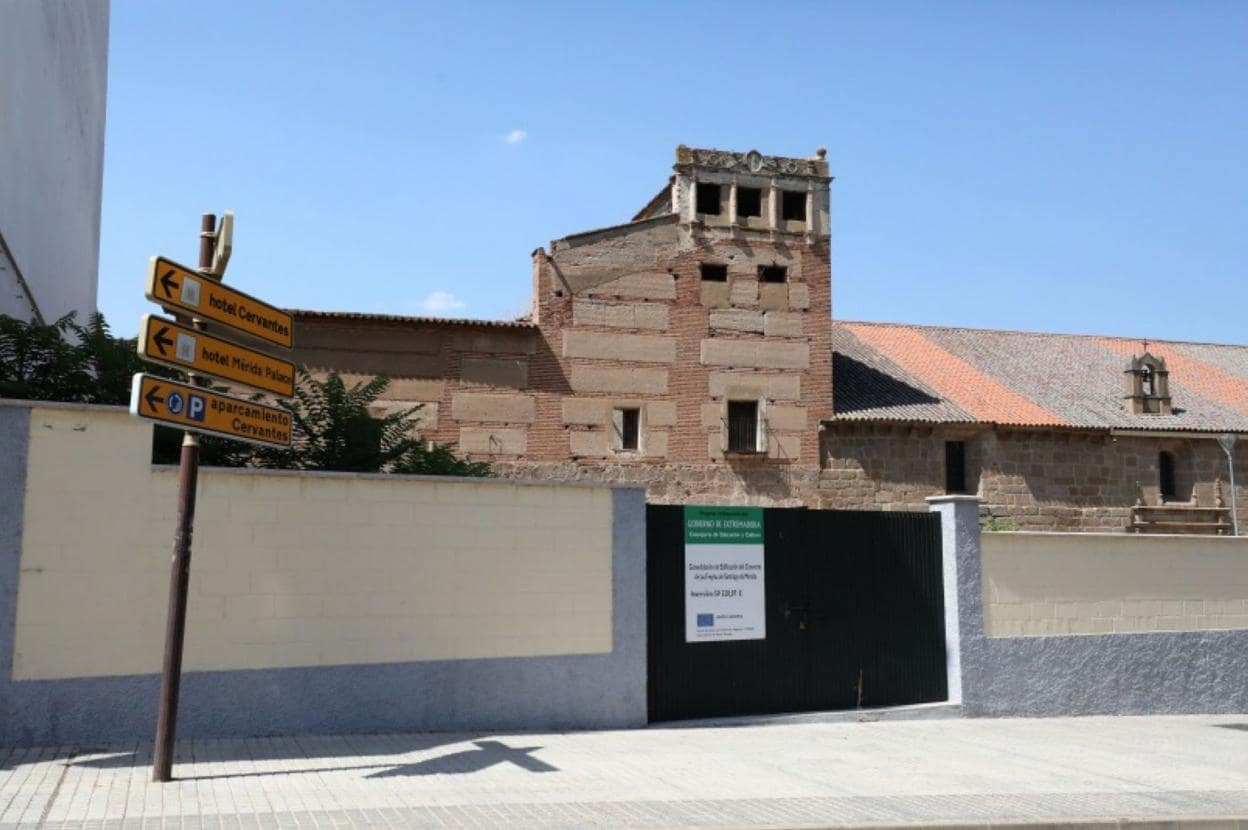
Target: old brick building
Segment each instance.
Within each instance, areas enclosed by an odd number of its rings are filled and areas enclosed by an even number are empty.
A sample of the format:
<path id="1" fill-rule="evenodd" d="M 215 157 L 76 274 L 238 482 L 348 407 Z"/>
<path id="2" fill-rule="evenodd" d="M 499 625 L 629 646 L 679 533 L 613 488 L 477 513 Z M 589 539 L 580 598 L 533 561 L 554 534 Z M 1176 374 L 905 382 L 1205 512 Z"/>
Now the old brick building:
<path id="1" fill-rule="evenodd" d="M 1020 527 L 1120 530 L 1136 527 L 1221 531 L 1229 527 L 1231 495 L 1227 458 L 1212 436 L 1248 431 L 1248 348 L 1162 343 L 1143 344 L 1118 340 L 833 322 L 831 312 L 829 183 L 827 159 L 775 157 L 681 147 L 668 184 L 628 223 L 567 236 L 533 252 L 532 314 L 519 321 L 455 320 L 305 311 L 297 313 L 297 358 L 314 371 L 334 369 L 349 375 L 385 374 L 394 379 L 386 407 L 423 403 L 416 429 L 431 440 L 456 443 L 463 454 L 491 461 L 504 476 L 646 482 L 653 502 L 796 504 L 832 508 L 925 509 L 924 498 L 951 489 L 981 492 L 993 517 Z M 1236 470 L 1241 512 L 1248 518 L 1243 460 Z"/>

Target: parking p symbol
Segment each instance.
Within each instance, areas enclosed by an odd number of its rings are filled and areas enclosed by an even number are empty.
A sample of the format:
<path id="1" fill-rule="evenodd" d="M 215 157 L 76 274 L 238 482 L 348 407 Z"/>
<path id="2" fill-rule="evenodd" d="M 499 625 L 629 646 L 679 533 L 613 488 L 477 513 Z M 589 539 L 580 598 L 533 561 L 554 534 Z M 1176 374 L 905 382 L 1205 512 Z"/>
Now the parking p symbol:
<path id="1" fill-rule="evenodd" d="M 196 421 L 203 421 L 205 409 L 205 399 L 197 395 L 190 395 L 187 417 Z"/>

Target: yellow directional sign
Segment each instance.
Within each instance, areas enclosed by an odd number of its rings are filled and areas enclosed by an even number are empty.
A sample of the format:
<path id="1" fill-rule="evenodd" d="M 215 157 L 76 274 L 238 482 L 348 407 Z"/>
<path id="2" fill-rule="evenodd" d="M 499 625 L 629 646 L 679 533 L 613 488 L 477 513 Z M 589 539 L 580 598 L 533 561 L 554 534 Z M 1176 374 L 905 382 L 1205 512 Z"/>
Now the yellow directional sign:
<path id="1" fill-rule="evenodd" d="M 178 426 L 190 430 L 258 444 L 287 447 L 291 445 L 292 417 L 285 410 L 206 390 L 202 388 L 139 373 L 133 377 L 130 413 L 141 418 Z"/>
<path id="2" fill-rule="evenodd" d="M 150 259 L 145 297 L 171 311 L 180 311 L 204 320 L 221 323 L 248 334 L 287 348 L 291 348 L 293 320 L 290 315 L 257 299 L 162 257 L 154 257 Z"/>
<path id="3" fill-rule="evenodd" d="M 206 334 L 193 328 L 150 315 L 144 315 L 138 340 L 138 353 L 152 361 L 242 384 L 283 397 L 291 397 L 294 393 L 295 368 L 293 363 L 270 356 Z"/>

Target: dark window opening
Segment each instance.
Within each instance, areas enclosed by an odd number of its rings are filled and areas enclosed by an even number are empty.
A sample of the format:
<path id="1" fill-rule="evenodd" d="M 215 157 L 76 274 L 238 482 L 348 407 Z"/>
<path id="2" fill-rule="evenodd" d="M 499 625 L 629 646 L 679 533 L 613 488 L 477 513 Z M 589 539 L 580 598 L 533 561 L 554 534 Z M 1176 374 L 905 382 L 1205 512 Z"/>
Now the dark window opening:
<path id="1" fill-rule="evenodd" d="M 759 266 L 759 277 L 761 282 L 780 283 L 786 282 L 787 277 L 787 267 L 783 266 Z"/>
<path id="2" fill-rule="evenodd" d="M 702 263 L 700 266 L 701 279 L 706 281 L 727 282 L 727 265 L 717 264 Z"/>
<path id="3" fill-rule="evenodd" d="M 703 183 L 696 183 L 696 210 L 698 214 L 717 215 L 721 214 L 721 188 L 719 184 Z"/>
<path id="4" fill-rule="evenodd" d="M 1173 500 L 1177 499 L 1174 458 L 1171 453 L 1163 451 L 1159 455 L 1158 463 L 1160 495 L 1163 500 Z"/>
<path id="5" fill-rule="evenodd" d="M 619 450 L 634 451 L 639 448 L 640 416 L 640 410 L 636 408 L 618 409 L 617 418 L 619 433 Z"/>
<path id="6" fill-rule="evenodd" d="M 754 401 L 729 401 L 728 406 L 728 452 L 751 453 L 757 451 L 758 403 Z"/>
<path id="7" fill-rule="evenodd" d="M 961 441 L 946 441 L 945 446 L 945 492 L 951 494 L 963 494 L 967 492 L 966 480 L 965 443 Z"/>
<path id="8" fill-rule="evenodd" d="M 805 192 L 782 191 L 782 218 L 786 221 L 804 221 L 806 217 L 806 196 Z"/>
<path id="9" fill-rule="evenodd" d="M 761 189 L 757 188 L 737 188 L 737 217 L 761 217 Z"/>

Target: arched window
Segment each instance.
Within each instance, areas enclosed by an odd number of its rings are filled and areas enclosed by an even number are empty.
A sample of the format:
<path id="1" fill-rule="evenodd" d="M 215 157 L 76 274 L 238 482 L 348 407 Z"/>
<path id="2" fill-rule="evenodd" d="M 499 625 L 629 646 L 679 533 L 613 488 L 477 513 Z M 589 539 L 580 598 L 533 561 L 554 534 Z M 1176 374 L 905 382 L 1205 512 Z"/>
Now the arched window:
<path id="1" fill-rule="evenodd" d="M 1159 455 L 1158 463 L 1159 473 L 1159 487 L 1162 500 L 1173 500 L 1177 498 L 1176 494 L 1175 471 L 1174 457 L 1170 452 L 1162 451 Z"/>

